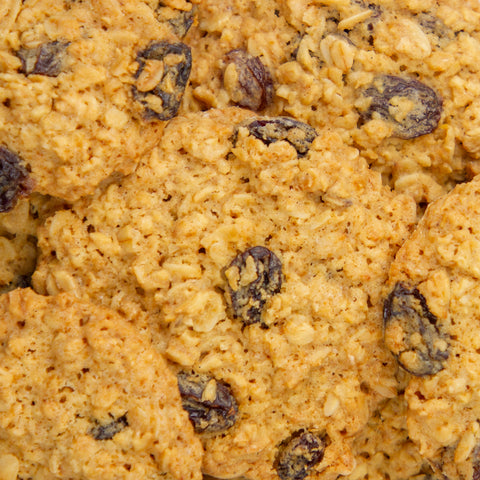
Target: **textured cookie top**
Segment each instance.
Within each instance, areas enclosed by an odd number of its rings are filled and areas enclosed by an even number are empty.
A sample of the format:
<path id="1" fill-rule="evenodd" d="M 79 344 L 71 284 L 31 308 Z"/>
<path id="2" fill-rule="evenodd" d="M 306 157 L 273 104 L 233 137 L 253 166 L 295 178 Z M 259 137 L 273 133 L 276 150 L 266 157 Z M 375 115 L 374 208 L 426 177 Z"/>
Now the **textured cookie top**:
<path id="1" fill-rule="evenodd" d="M 191 72 L 192 100 L 202 106 L 222 107 L 233 104 L 246 106 L 270 115 L 290 115 L 317 128 L 332 124 L 339 129 L 345 142 L 358 148 L 371 165 L 382 173 L 385 181 L 398 191 L 411 193 L 419 203 L 428 202 L 449 190 L 457 183 L 477 173 L 480 150 L 479 80 L 480 56 L 480 6 L 477 0 L 407 0 L 393 1 L 333 0 L 313 3 L 309 0 L 282 1 L 206 0 L 198 12 L 198 29 L 192 32 L 192 52 L 196 61 Z M 244 51 L 241 57 L 230 52 Z"/>
<path id="2" fill-rule="evenodd" d="M 335 477 L 354 468 L 351 440 L 361 430 L 378 400 L 396 395 L 392 358 L 381 343 L 381 290 L 394 255 L 415 222 L 415 205 L 410 197 L 394 194 L 382 186 L 380 176 L 371 171 L 355 149 L 344 146 L 336 132 L 315 130 L 290 118 L 265 118 L 234 108 L 179 117 L 169 122 L 159 148 L 145 158 L 135 173 L 110 186 L 90 201 L 76 203 L 72 209 L 56 213 L 41 230 L 39 243 L 42 253 L 34 280 L 35 288 L 51 294 L 64 291 L 118 308 L 151 333 L 155 345 L 165 353 L 178 373 L 184 404 L 206 448 L 204 471 L 212 475 L 257 478 Z"/>
<path id="3" fill-rule="evenodd" d="M 18 289 L 0 297 L 0 463 L 4 479 L 31 478 L 39 480 L 72 478 L 90 480 L 121 479 L 200 479 L 201 447 L 181 406 L 176 379 L 169 371 L 164 360 L 133 327 L 116 313 L 78 301 L 66 294 L 55 297 L 41 297 L 28 289 Z"/>
<path id="4" fill-rule="evenodd" d="M 164 121 L 174 116 L 179 108 L 191 65 L 190 50 L 175 34 L 170 22 L 161 14 L 166 7 L 158 8 L 158 1 L 108 0 L 73 2 L 65 0 L 8 0 L 3 8 L 6 12 L 0 23 L 2 34 L 0 41 L 0 146 L 7 149 L 29 172 L 37 191 L 71 200 L 93 192 L 97 185 L 114 172 L 127 173 L 132 171 L 140 155 L 155 143 L 162 131 Z M 184 2 L 167 2 L 171 11 L 191 10 L 191 4 Z"/>
<path id="5" fill-rule="evenodd" d="M 480 471 L 478 418 L 480 414 L 479 326 L 480 270 L 480 182 L 478 178 L 471 182 L 457 186 L 451 193 L 430 205 L 416 231 L 400 250 L 391 269 L 385 313 L 385 339 L 389 347 L 397 356 L 401 365 L 412 373 L 406 393 L 409 408 L 408 425 L 410 437 L 418 444 L 422 454 L 433 461 L 437 468 L 451 479 L 470 479 L 474 470 L 477 476 Z"/>
<path id="6" fill-rule="evenodd" d="M 36 230 L 40 222 L 35 210 L 28 200 L 22 199 L 9 213 L 0 214 L 0 254 L 2 260 L 0 266 L 0 289 L 8 288 L 27 280 L 35 269 L 37 252 L 36 245 Z"/>
<path id="7" fill-rule="evenodd" d="M 0 213 L 0 292 L 4 293 L 18 286 L 26 286 L 30 284 L 31 276 L 36 267 L 37 250 L 36 246 L 37 240 L 36 236 L 38 227 L 59 208 L 65 208 L 66 203 L 58 199 L 34 193 L 27 199 L 21 199 L 11 211 Z"/>
<path id="8" fill-rule="evenodd" d="M 433 480 L 437 479 L 427 461 L 420 454 L 417 447 L 409 437 L 406 422 L 406 416 L 407 406 L 404 397 L 400 395 L 386 401 L 373 413 L 366 426 L 354 443 L 354 448 L 356 464 L 355 470 L 344 480 L 383 480 L 387 479 L 396 480 L 414 479 L 419 480 Z"/>

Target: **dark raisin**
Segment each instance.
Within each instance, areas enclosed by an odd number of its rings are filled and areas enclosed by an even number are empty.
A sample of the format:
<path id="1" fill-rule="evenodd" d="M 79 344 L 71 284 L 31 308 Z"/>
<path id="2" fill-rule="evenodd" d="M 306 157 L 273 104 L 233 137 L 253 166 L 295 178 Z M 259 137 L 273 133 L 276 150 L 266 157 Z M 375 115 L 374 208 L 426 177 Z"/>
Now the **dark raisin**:
<path id="1" fill-rule="evenodd" d="M 458 463 L 455 459 L 455 455 L 456 445 L 444 446 L 438 453 L 440 454 L 435 459 L 428 462 L 432 470 L 431 474 L 424 477 L 426 478 L 419 477 L 420 480 L 451 480 L 459 477 Z M 477 467 L 475 465 L 478 461 L 478 444 L 477 444 L 464 466 L 463 466 L 461 470 L 464 474 L 460 475 L 460 479 L 480 480 L 480 472 L 475 472 Z"/>
<path id="2" fill-rule="evenodd" d="M 182 11 L 175 17 L 169 20 L 169 22 L 176 35 L 182 38 L 186 35 L 193 24 L 196 10 L 196 5 L 189 11 Z"/>
<path id="3" fill-rule="evenodd" d="M 280 444 L 274 464 L 274 466 L 281 480 L 302 480 L 309 475 L 311 469 L 322 461 L 326 445 L 325 436 L 320 436 L 302 429 L 294 433 Z"/>
<path id="4" fill-rule="evenodd" d="M 427 473 L 420 473 L 422 474 L 415 475 L 411 477 L 409 477 L 409 480 L 441 480 L 440 477 L 437 476 L 433 474 Z M 448 480 L 448 478 L 444 476 L 441 478 L 444 480 Z"/>
<path id="5" fill-rule="evenodd" d="M 25 288 L 29 288 L 31 285 L 31 279 L 32 281 L 31 275 L 18 275 L 15 280 L 16 286 L 18 288 L 24 289 Z"/>
<path id="6" fill-rule="evenodd" d="M 176 116 L 189 78 L 192 64 L 191 48 L 182 43 L 170 43 L 162 41 L 150 44 L 148 48 L 140 52 L 137 56 L 139 67 L 135 75 L 136 83 L 133 88 L 134 97 L 145 107 L 145 117 L 163 120 L 168 120 Z M 152 77 L 154 81 L 153 86 L 151 82 Z"/>
<path id="7" fill-rule="evenodd" d="M 480 480 L 480 464 L 477 459 L 475 463 L 473 465 L 473 473 L 472 480 Z"/>
<path id="8" fill-rule="evenodd" d="M 189 11 L 182 11 L 175 17 L 168 21 L 176 35 L 182 38 L 186 35 L 193 23 L 194 22 L 195 8 L 193 8 Z"/>
<path id="9" fill-rule="evenodd" d="M 193 24 L 197 9 L 196 5 L 191 6 L 190 10 L 180 10 L 160 4 L 156 11 L 158 19 L 161 22 L 169 24 L 173 31 L 179 38 L 183 38 L 187 33 Z"/>
<path id="10" fill-rule="evenodd" d="M 230 428 L 235 424 L 238 411 L 237 403 L 228 384 L 222 381 L 217 380 L 210 375 L 194 373 L 180 372 L 177 376 L 179 389 L 181 396 L 183 408 L 187 411 L 190 419 L 194 427 L 195 432 L 200 433 L 211 433 L 215 434 L 223 432 Z"/>
<path id="11" fill-rule="evenodd" d="M 353 3 L 361 7 L 361 8 L 368 9 L 372 12 L 370 16 L 368 17 L 367 22 L 372 20 L 375 19 L 375 20 L 379 19 L 382 15 L 382 7 L 372 2 L 366 2 L 363 0 L 353 0 Z"/>
<path id="12" fill-rule="evenodd" d="M 340 13 L 338 9 L 334 7 L 329 7 L 331 8 L 326 7 L 324 11 L 325 13 L 325 19 L 326 23 L 325 32 L 327 33 L 331 33 L 335 31 L 337 31 L 337 26 L 341 19 L 340 17 Z"/>
<path id="13" fill-rule="evenodd" d="M 227 285 L 225 296 L 234 318 L 241 319 L 245 326 L 260 322 L 262 327 L 267 327 L 261 318 L 267 300 L 281 290 L 283 278 L 281 262 L 277 256 L 267 248 L 262 246 L 255 246 L 239 254 L 223 272 Z"/>
<path id="14" fill-rule="evenodd" d="M 300 157 L 307 154 L 310 147 L 317 134 L 314 128 L 304 123 L 288 117 L 277 117 L 275 118 L 264 118 L 255 120 L 247 124 L 246 127 L 252 135 L 261 140 L 267 145 L 282 140 L 286 141 L 294 147 Z"/>
<path id="15" fill-rule="evenodd" d="M 384 306 L 384 334 L 386 345 L 396 357 L 400 365 L 407 371 L 417 376 L 432 375 L 442 370 L 445 362 L 449 356 L 449 344 L 447 335 L 442 332 L 437 317 L 431 313 L 424 297 L 415 287 L 409 288 L 404 282 L 398 282 L 386 300 Z"/>
<path id="16" fill-rule="evenodd" d="M 273 95 L 273 82 L 269 71 L 261 61 L 259 57 L 255 57 L 241 49 L 235 49 L 226 54 L 225 59 L 226 67 L 225 72 L 231 72 L 228 76 L 224 74 L 224 85 L 228 92 L 233 102 L 242 107 L 257 111 L 262 110 L 272 103 Z"/>
<path id="17" fill-rule="evenodd" d="M 388 75 L 382 75 L 375 78 L 371 85 L 363 91 L 362 95 L 370 100 L 369 105 L 365 110 L 359 112 L 363 121 L 367 121 L 373 118 L 381 118 L 393 124 L 393 132 L 395 136 L 404 139 L 412 139 L 430 133 L 435 130 L 438 125 L 442 112 L 442 100 L 433 89 L 417 80 Z"/>
<path id="18" fill-rule="evenodd" d="M 474 448 L 471 454 L 472 472 L 472 480 L 480 480 L 480 444 L 477 443 L 477 444 Z"/>
<path id="19" fill-rule="evenodd" d="M 454 34 L 452 30 L 444 24 L 444 22 L 437 17 L 429 13 L 420 13 L 415 16 L 422 29 L 427 35 L 434 44 L 439 47 L 444 47 L 454 38 Z"/>
<path id="20" fill-rule="evenodd" d="M 370 18 L 371 19 L 379 19 L 382 15 L 383 11 L 381 6 L 371 2 L 369 2 L 367 6 L 368 6 L 368 10 L 369 9 L 373 12 Z"/>
<path id="21" fill-rule="evenodd" d="M 30 178 L 28 172 L 21 162 L 19 157 L 5 147 L 0 146 L 0 212 L 5 212 L 11 210 L 15 205 L 19 197 L 27 196 L 33 190 L 33 182 Z"/>
<path id="22" fill-rule="evenodd" d="M 357 23 L 351 30 L 343 30 L 349 34 L 349 38 L 356 44 L 363 42 L 372 47 L 374 43 L 374 36 L 373 34 L 376 26 L 382 17 L 383 11 L 382 7 L 373 3 L 367 3 L 362 0 L 354 0 L 353 3 L 366 10 L 370 10 L 370 16 L 362 22 Z"/>
<path id="23" fill-rule="evenodd" d="M 35 48 L 22 48 L 17 52 L 17 56 L 20 58 L 22 65 L 20 71 L 27 75 L 32 74 L 36 74 L 54 77 L 58 76 L 62 71 L 65 54 L 69 43 L 57 41 L 52 41 L 54 42 L 45 43 Z"/>
<path id="24" fill-rule="evenodd" d="M 16 289 L 19 288 L 24 289 L 22 288 L 27 288 L 31 287 L 31 275 L 17 275 L 11 283 L 10 281 L 10 283 L 0 287 L 0 294 L 3 294 Z"/>
<path id="25" fill-rule="evenodd" d="M 107 440 L 111 439 L 129 425 L 127 419 L 126 414 L 119 417 L 111 422 L 107 424 L 103 425 L 98 424 L 89 431 L 89 434 L 97 440 Z"/>

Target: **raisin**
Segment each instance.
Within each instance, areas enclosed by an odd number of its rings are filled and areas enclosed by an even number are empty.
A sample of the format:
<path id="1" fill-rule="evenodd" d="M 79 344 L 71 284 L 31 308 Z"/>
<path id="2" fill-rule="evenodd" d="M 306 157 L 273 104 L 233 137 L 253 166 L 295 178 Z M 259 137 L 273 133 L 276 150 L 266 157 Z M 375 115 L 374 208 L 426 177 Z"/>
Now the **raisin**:
<path id="1" fill-rule="evenodd" d="M 26 196 L 33 190 L 33 182 L 30 178 L 26 168 L 22 165 L 19 157 L 5 147 L 0 146 L 0 212 L 5 212 L 11 210 L 15 205 L 19 197 Z"/>
<path id="2" fill-rule="evenodd" d="M 198 7 L 194 6 L 190 11 L 182 11 L 175 17 L 168 21 L 176 35 L 182 38 L 187 34 L 194 21 L 196 9 Z"/>
<path id="3" fill-rule="evenodd" d="M 255 57 L 240 49 L 235 49 L 226 54 L 225 59 L 226 67 L 224 77 L 224 85 L 230 96 L 233 102 L 242 107 L 257 111 L 262 110 L 272 103 L 273 95 L 273 82 L 269 71 L 261 61 L 259 57 Z"/>
<path id="4" fill-rule="evenodd" d="M 0 294 L 3 294 L 9 292 L 18 288 L 22 289 L 31 287 L 31 275 L 17 275 L 10 283 L 0 287 Z"/>
<path id="5" fill-rule="evenodd" d="M 322 461 L 326 445 L 325 437 L 317 435 L 308 431 L 302 429 L 294 433 L 280 444 L 274 464 L 274 466 L 281 480 L 301 480 L 308 476 L 313 467 Z"/>
<path id="6" fill-rule="evenodd" d="M 370 10 L 370 14 L 368 18 L 363 21 L 356 24 L 352 29 L 344 30 L 345 32 L 349 34 L 349 38 L 354 42 L 365 42 L 372 47 L 374 43 L 374 31 L 376 26 L 379 22 L 383 14 L 383 10 L 381 6 L 373 3 L 367 3 L 362 0 L 354 0 L 353 3 L 365 10 Z"/>
<path id="7" fill-rule="evenodd" d="M 178 384 L 184 410 L 188 412 L 189 417 L 194 427 L 195 432 L 200 433 L 212 433 L 216 434 L 226 431 L 235 424 L 238 411 L 237 403 L 228 384 L 218 380 L 207 374 L 180 372 L 177 376 Z"/>
<path id="8" fill-rule="evenodd" d="M 18 275 L 15 279 L 15 284 L 16 288 L 24 289 L 27 288 L 31 287 L 31 282 L 32 278 L 31 275 Z"/>
<path id="9" fill-rule="evenodd" d="M 139 67 L 135 75 L 136 83 L 133 87 L 134 98 L 145 107 L 145 117 L 163 120 L 168 120 L 176 116 L 189 78 L 192 64 L 191 48 L 182 43 L 170 43 L 164 41 L 151 43 L 148 48 L 140 52 L 137 56 Z"/>
<path id="10" fill-rule="evenodd" d="M 384 306 L 384 337 L 387 346 L 396 357 L 400 365 L 407 371 L 417 376 L 432 375 L 444 369 L 444 362 L 449 358 L 449 343 L 446 334 L 442 332 L 437 317 L 431 313 L 424 297 L 415 287 L 409 288 L 404 282 L 398 282 L 386 300 Z"/>
<path id="11" fill-rule="evenodd" d="M 353 4 L 360 6 L 362 8 L 367 9 L 371 11 L 371 15 L 368 17 L 367 21 L 369 21 L 373 19 L 379 19 L 382 15 L 382 8 L 381 6 L 371 2 L 366 2 L 363 0 L 353 0 Z"/>
<path id="12" fill-rule="evenodd" d="M 168 21 L 176 35 L 182 38 L 186 35 L 193 23 L 194 22 L 195 8 L 193 8 L 189 11 L 182 11 L 175 17 Z"/>
<path id="13" fill-rule="evenodd" d="M 265 118 L 255 120 L 247 124 L 246 127 L 252 135 L 261 140 L 267 145 L 279 141 L 284 140 L 293 146 L 297 152 L 298 156 L 303 156 L 307 154 L 311 145 L 317 134 L 314 128 L 304 123 L 288 117 L 278 117 L 269 119 Z"/>
<path id="14" fill-rule="evenodd" d="M 438 477 L 432 474 L 428 474 L 423 473 L 416 475 L 409 477 L 409 480 L 441 480 L 440 477 Z M 447 477 L 443 476 L 443 480 L 448 480 Z"/>
<path id="15" fill-rule="evenodd" d="M 472 454 L 471 452 L 472 473 L 472 480 L 480 480 L 480 444 L 476 443 L 478 444 L 473 448 Z"/>
<path id="16" fill-rule="evenodd" d="M 53 77 L 57 77 L 62 71 L 65 54 L 69 43 L 57 41 L 52 41 L 54 42 L 45 43 L 35 48 L 23 48 L 18 51 L 16 55 L 20 58 L 22 65 L 20 71 L 26 75 L 35 74 L 43 75 Z"/>
<path id="17" fill-rule="evenodd" d="M 362 95 L 370 100 L 368 108 L 359 112 L 363 122 L 379 117 L 393 124 L 393 134 L 402 139 L 412 139 L 430 133 L 435 130 L 438 125 L 442 112 L 442 100 L 433 89 L 417 80 L 388 75 L 382 75 L 375 78 L 371 85 L 363 91 Z"/>
<path id="18" fill-rule="evenodd" d="M 436 46 L 441 47 L 445 46 L 454 38 L 454 34 L 452 30 L 444 24 L 444 22 L 437 17 L 429 13 L 420 13 L 415 16 L 422 29 L 433 42 Z"/>
<path id="19" fill-rule="evenodd" d="M 104 425 L 97 425 L 90 430 L 89 433 L 91 435 L 97 440 L 107 440 L 111 439 L 129 425 L 127 419 L 126 415 L 121 416 L 109 423 Z"/>
<path id="20" fill-rule="evenodd" d="M 197 8 L 196 4 L 191 6 L 190 10 L 180 10 L 164 5 L 161 2 L 156 11 L 158 20 L 163 23 L 168 23 L 175 34 L 180 38 L 182 38 L 186 35 L 193 24 Z"/>
<path id="21" fill-rule="evenodd" d="M 244 325 L 259 323 L 263 328 L 267 327 L 262 320 L 263 310 L 268 299 L 279 292 L 283 282 L 282 265 L 278 257 L 266 247 L 255 246 L 239 254 L 223 272 L 227 282 L 227 288 L 225 292 L 226 300 L 231 309 L 233 317 L 241 319 Z"/>

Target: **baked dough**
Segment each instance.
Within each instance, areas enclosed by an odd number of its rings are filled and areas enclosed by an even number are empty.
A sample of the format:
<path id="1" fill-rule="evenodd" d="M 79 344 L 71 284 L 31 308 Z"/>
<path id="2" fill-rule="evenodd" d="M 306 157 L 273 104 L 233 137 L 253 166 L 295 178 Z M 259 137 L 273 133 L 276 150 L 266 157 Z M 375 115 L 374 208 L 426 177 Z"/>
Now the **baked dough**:
<path id="1" fill-rule="evenodd" d="M 169 123 L 157 149 L 143 159 L 135 173 L 111 185 L 91 199 L 76 202 L 70 210 L 56 212 L 39 231 L 40 260 L 32 281 L 37 291 L 51 295 L 63 291 L 117 309 L 150 334 L 156 348 L 165 353 L 179 379 L 184 402 L 206 451 L 203 465 L 204 473 L 222 478 L 244 476 L 254 479 L 292 478 L 297 475 L 332 479 L 349 473 L 356 467 L 351 445 L 380 401 L 396 396 L 395 363 L 382 341 L 382 290 L 391 261 L 416 222 L 416 206 L 410 196 L 392 193 L 354 148 L 345 146 L 335 130 L 319 130 L 288 118 L 267 118 L 234 107 L 177 117 Z"/>
<path id="2" fill-rule="evenodd" d="M 437 470 L 452 480 L 476 478 L 480 471 L 479 448 L 480 436 L 478 420 L 480 414 L 478 358 L 479 285 L 480 217 L 480 180 L 477 176 L 473 181 L 458 186 L 446 196 L 431 204 L 412 237 L 405 242 L 391 268 L 385 314 L 385 339 L 388 346 L 395 354 L 403 368 L 412 372 L 405 394 L 408 405 L 408 429 L 410 438 L 418 445 L 420 452 Z"/>
<path id="3" fill-rule="evenodd" d="M 245 106 L 245 102 L 255 105 L 261 76 L 244 62 L 234 65 L 229 57 L 231 51 L 241 50 L 262 64 L 274 82 L 272 100 L 268 105 L 259 103 L 261 113 L 272 116 L 287 115 L 318 128 L 332 125 L 338 128 L 344 142 L 357 148 L 373 168 L 381 172 L 385 183 L 399 191 L 413 195 L 419 204 L 427 203 L 448 191 L 457 183 L 469 179 L 479 171 L 480 139 L 480 79 L 480 4 L 475 0 L 374 0 L 330 0 L 316 3 L 310 0 L 264 1 L 246 0 L 205 0 L 198 12 L 198 28 L 191 32 L 191 43 L 195 60 L 191 77 L 191 104 L 203 109 L 235 104 Z"/>
<path id="4" fill-rule="evenodd" d="M 129 322 L 107 309 L 80 302 L 68 294 L 44 297 L 27 288 L 15 290 L 0 297 L 0 477 L 4 480 L 29 479 L 46 480 L 74 478 L 79 480 L 134 479 L 200 480 L 202 448 L 181 405 L 176 379 L 168 369 L 164 360 L 132 326 Z"/>
<path id="5" fill-rule="evenodd" d="M 158 2 L 129 0 L 90 0 L 78 2 L 63 0 L 7 0 L 1 8 L 7 12 L 0 22 L 2 34 L 0 40 L 0 146 L 9 150 L 28 169 L 36 191 L 70 200 L 93 193 L 97 185 L 111 176 L 131 173 L 143 152 L 149 151 L 161 135 L 165 121 L 177 114 L 191 66 L 190 50 L 175 33 L 168 20 L 158 13 Z M 179 3 L 182 10 L 191 10 L 192 5 L 186 2 L 169 2 L 172 12 Z"/>

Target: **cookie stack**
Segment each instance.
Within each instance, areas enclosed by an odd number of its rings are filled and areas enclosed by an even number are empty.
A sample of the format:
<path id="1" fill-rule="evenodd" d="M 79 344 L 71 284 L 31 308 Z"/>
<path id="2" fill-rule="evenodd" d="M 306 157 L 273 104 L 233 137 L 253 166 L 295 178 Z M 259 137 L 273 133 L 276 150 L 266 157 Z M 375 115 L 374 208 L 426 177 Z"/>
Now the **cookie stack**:
<path id="1" fill-rule="evenodd" d="M 0 290 L 0 480 L 160 480 L 197 480 L 203 477 L 255 480 L 384 480 L 477 480 L 480 476 L 480 305 L 480 105 L 480 5 L 477 1 L 303 0 L 8 0 L 0 9 Z"/>

